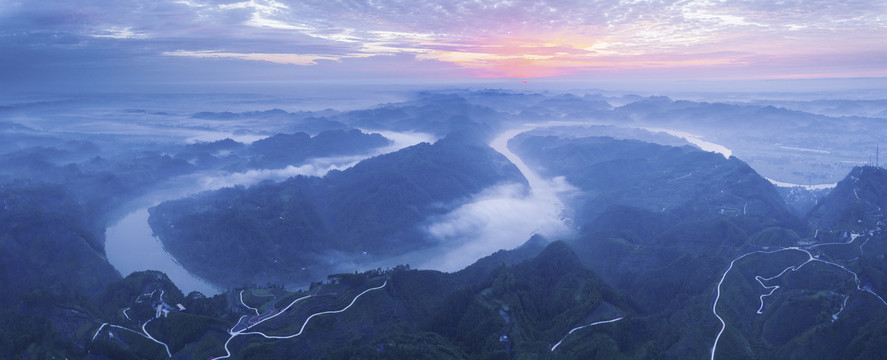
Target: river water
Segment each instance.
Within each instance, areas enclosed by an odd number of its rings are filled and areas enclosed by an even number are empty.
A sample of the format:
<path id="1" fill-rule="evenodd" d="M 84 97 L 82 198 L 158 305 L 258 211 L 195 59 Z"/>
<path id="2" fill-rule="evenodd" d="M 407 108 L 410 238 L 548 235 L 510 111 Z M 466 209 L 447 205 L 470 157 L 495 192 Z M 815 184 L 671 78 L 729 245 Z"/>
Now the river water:
<path id="1" fill-rule="evenodd" d="M 198 291 L 205 295 L 210 296 L 220 293 L 220 289 L 192 274 L 175 261 L 174 257 L 164 249 L 159 239 L 154 237 L 147 221 L 149 216 L 147 208 L 142 208 L 130 213 L 106 230 L 106 252 L 108 260 L 121 274 L 125 276 L 133 272 L 147 270 L 156 270 L 164 272 L 174 284 L 185 292 Z"/>
<path id="2" fill-rule="evenodd" d="M 136 271 L 153 270 L 162 271 L 186 294 L 192 291 L 197 291 L 209 296 L 221 293 L 223 290 L 189 272 L 166 251 L 159 239 L 155 237 L 147 221 L 149 216 L 148 209 L 162 202 L 181 198 L 204 191 L 239 185 L 249 186 L 264 180 L 280 181 L 296 175 L 321 176 L 334 169 L 344 170 L 369 157 L 399 150 L 423 142 L 434 142 L 433 136 L 422 133 L 404 133 L 381 131 L 371 131 L 379 133 L 393 141 L 391 145 L 363 155 L 312 159 L 299 166 L 291 166 L 281 169 L 260 169 L 237 173 L 210 173 L 186 175 L 171 181 L 165 189 L 153 192 L 134 200 L 126 206 L 128 210 L 125 216 L 107 228 L 105 236 L 105 248 L 107 259 L 121 275 L 126 276 Z"/>
<path id="3" fill-rule="evenodd" d="M 447 247 L 402 256 L 398 261 L 419 264 L 421 268 L 448 271 L 456 271 L 497 250 L 515 248 L 537 233 L 552 239 L 571 236 L 570 221 L 561 198 L 576 190 L 562 178 L 544 179 L 524 163 L 522 159 L 508 148 L 508 141 L 524 131 L 565 125 L 567 123 L 553 122 L 532 125 L 503 132 L 490 143 L 491 147 L 502 154 L 519 169 L 528 182 L 529 192 L 522 184 L 500 184 L 475 195 L 474 199 L 447 214 L 429 222 L 426 229 L 430 236 L 438 238 Z M 164 272 L 184 292 L 199 291 L 207 295 L 219 294 L 222 290 L 187 271 L 163 247 L 162 243 L 154 236 L 147 222 L 149 208 L 163 201 L 177 199 L 202 191 L 237 185 L 249 185 L 268 179 L 279 181 L 295 175 L 323 176 L 332 169 L 345 169 L 368 157 L 398 150 L 420 142 L 433 142 L 431 135 L 384 132 L 383 135 L 394 141 L 393 145 L 372 154 L 348 157 L 316 159 L 300 166 L 292 166 L 282 169 L 261 169 L 238 173 L 190 175 L 176 181 L 179 185 L 147 195 L 135 201 L 127 215 L 106 229 L 106 251 L 109 262 L 124 276 L 136 271 L 155 270 Z"/>
<path id="4" fill-rule="evenodd" d="M 420 268 L 447 271 L 457 271 L 498 250 L 516 248 L 536 234 L 542 235 L 549 239 L 554 240 L 572 236 L 569 217 L 565 213 L 565 206 L 559 197 L 576 190 L 561 177 L 545 180 L 524 163 L 521 158 L 508 148 L 508 140 L 533 127 L 505 131 L 495 138 L 489 145 L 515 165 L 527 181 L 529 189 L 520 183 L 499 184 L 485 190 L 446 215 L 434 219 L 425 227 L 429 235 L 443 244 L 438 248 L 418 254 L 408 262 L 419 263 Z"/>
<path id="5" fill-rule="evenodd" d="M 527 181 L 529 192 L 520 184 L 502 184 L 494 186 L 475 196 L 465 204 L 445 215 L 435 219 L 426 228 L 430 236 L 439 240 L 442 245 L 438 248 L 413 255 L 401 257 L 401 261 L 419 263 L 421 268 L 445 271 L 457 271 L 481 258 L 501 249 L 512 249 L 522 244 L 532 236 L 538 233 L 550 240 L 564 239 L 575 235 L 571 217 L 562 199 L 568 199 L 578 190 L 566 181 L 564 177 L 544 178 L 531 169 L 520 157 L 509 149 L 508 142 L 523 132 L 535 130 L 562 132 L 567 136 L 574 136 L 570 129 L 601 125 L 593 121 L 550 121 L 528 124 L 502 132 L 488 144 L 515 165 Z M 731 154 L 730 150 L 720 145 L 704 141 L 692 134 L 660 129 L 645 129 L 650 131 L 665 132 L 676 137 L 681 137 L 707 151 L 718 152 L 728 158 Z"/>

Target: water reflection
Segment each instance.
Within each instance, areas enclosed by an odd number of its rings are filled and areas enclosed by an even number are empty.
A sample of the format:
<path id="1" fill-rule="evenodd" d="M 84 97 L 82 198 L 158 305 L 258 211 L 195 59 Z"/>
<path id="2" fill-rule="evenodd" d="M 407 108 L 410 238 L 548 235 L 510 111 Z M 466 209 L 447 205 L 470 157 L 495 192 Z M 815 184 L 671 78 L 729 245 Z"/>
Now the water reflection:
<path id="1" fill-rule="evenodd" d="M 174 260 L 172 256 L 165 251 L 159 239 L 153 236 L 147 221 L 149 216 L 147 208 L 142 208 L 127 215 L 118 222 L 106 230 L 106 251 L 108 260 L 121 274 L 125 276 L 133 272 L 149 269 L 164 272 L 183 292 L 198 291 L 209 296 L 221 293 L 220 289 L 214 286 L 190 273 Z"/>

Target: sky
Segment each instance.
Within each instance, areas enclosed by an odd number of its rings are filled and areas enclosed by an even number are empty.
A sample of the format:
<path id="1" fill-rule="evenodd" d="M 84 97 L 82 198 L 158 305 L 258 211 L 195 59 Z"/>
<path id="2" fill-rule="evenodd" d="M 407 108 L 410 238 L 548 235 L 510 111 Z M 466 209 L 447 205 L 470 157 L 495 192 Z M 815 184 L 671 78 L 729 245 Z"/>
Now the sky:
<path id="1" fill-rule="evenodd" d="M 0 87 L 30 89 L 49 87 L 77 89 L 106 85 L 182 83 L 203 84 L 250 82 L 441 82 L 485 79 L 607 81 L 864 78 L 887 78 L 887 1 L 831 0 L 751 0 L 747 1 L 689 0 L 205 0 L 0 0 Z"/>

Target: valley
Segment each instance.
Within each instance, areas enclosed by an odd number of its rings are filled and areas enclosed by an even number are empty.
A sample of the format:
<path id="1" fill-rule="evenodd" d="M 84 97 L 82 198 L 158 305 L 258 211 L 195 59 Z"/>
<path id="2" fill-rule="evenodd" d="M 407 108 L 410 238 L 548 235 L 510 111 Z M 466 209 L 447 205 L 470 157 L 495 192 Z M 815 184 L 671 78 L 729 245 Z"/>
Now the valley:
<path id="1" fill-rule="evenodd" d="M 715 358 L 718 343 L 727 325 L 725 321 L 718 313 L 717 309 L 721 296 L 721 289 L 727 276 L 733 268 L 737 261 L 750 256 L 766 256 L 787 251 L 796 251 L 802 253 L 808 257 L 802 262 L 793 264 L 789 263 L 784 269 L 776 274 L 765 278 L 761 275 L 754 275 L 754 278 L 761 287 L 760 304 L 756 312 L 757 315 L 763 315 L 765 310 L 765 298 L 772 296 L 780 289 L 780 285 L 766 285 L 766 283 L 776 283 L 782 277 L 788 273 L 800 271 L 807 265 L 811 263 L 818 263 L 837 268 L 853 277 L 856 295 L 840 293 L 835 291 L 847 291 L 847 288 L 830 288 L 830 285 L 819 286 L 816 284 L 812 285 L 840 298 L 840 308 L 830 316 L 829 322 L 833 323 L 840 319 L 839 316 L 847 306 L 847 301 L 856 296 L 873 296 L 885 306 L 887 306 L 887 301 L 880 295 L 867 286 L 863 286 L 859 276 L 846 265 L 822 259 L 823 257 L 827 258 L 827 254 L 818 253 L 814 255 L 813 251 L 819 246 L 855 246 L 859 253 L 863 252 L 862 247 L 870 240 L 872 235 L 866 235 L 863 240 L 854 240 L 848 243 L 831 243 L 815 244 L 803 247 L 790 247 L 772 250 L 759 250 L 741 255 L 731 261 L 717 285 L 715 298 L 712 307 L 713 314 L 721 323 L 721 329 L 716 336 L 711 351 L 711 359 Z M 768 264 L 771 266 L 782 263 L 784 259 L 777 259 Z M 858 239 L 864 238 L 861 235 Z M 857 259 L 848 259 L 852 261 Z"/>
<path id="2" fill-rule="evenodd" d="M 459 91 L 414 94 L 409 100 L 356 110 L 200 112 L 174 114 L 175 122 L 198 119 L 208 128 L 239 129 L 238 139 L 182 140 L 228 133 L 186 128 L 176 137 L 59 133 L 9 124 L 1 134 L 14 143 L 2 155 L 2 247 L 7 254 L 23 254 L 3 260 L 5 283 L 22 289 L 5 301 L 3 347 L 9 354 L 104 358 L 303 358 L 489 358 L 786 358 L 787 354 L 817 358 L 856 358 L 879 352 L 878 335 L 884 329 L 887 243 L 882 229 L 886 182 L 879 166 L 856 166 L 832 187 L 786 187 L 798 168 L 762 175 L 741 157 L 753 146 L 714 135 L 713 113 L 691 120 L 685 114 L 726 107 L 725 117 L 754 113 L 749 105 L 706 104 L 657 98 Z M 795 146 L 782 144 L 782 150 L 833 156 L 839 152 Z M 826 116 L 791 113 L 796 120 Z M 759 108 L 769 119 L 783 112 Z M 160 122 L 171 114 L 144 115 Z"/>
<path id="3" fill-rule="evenodd" d="M 0 3 L 0 359 L 130 360 L 257 359 L 328 360 L 646 360 L 655 359 L 858 360 L 883 358 L 887 350 L 887 173 L 880 163 L 880 146 L 887 138 L 887 1 L 762 1 L 380 0 L 358 1 L 288 0 L 167 0 L 145 1 L 43 0 Z"/>

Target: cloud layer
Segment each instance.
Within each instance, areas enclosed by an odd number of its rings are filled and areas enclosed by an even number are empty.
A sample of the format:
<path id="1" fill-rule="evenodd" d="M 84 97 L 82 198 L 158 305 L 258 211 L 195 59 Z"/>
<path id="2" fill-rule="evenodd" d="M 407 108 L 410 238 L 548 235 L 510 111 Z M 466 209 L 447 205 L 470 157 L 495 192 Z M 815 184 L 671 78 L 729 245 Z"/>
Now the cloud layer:
<path id="1" fill-rule="evenodd" d="M 418 267 L 446 271 L 457 271 L 481 258 L 501 249 L 512 249 L 518 247 L 536 234 L 542 235 L 549 239 L 554 240 L 572 236 L 572 231 L 564 218 L 562 205 L 553 202 L 546 196 L 532 192 L 528 193 L 524 185 L 512 183 L 495 186 L 479 194 L 464 205 L 443 216 L 431 220 L 425 228 L 430 237 L 442 242 Z M 566 192 L 574 190 L 562 178 L 551 182 L 559 185 L 559 192 Z"/>
<path id="2" fill-rule="evenodd" d="M 103 69 L 108 76 L 143 80 L 178 71 L 200 79 L 216 75 L 234 80 L 274 78 L 269 74 L 316 79 L 367 77 L 555 77 L 612 74 L 693 74 L 697 77 L 797 77 L 886 76 L 887 50 L 887 3 L 859 1 L 778 1 L 644 0 L 513 0 L 491 1 L 459 0 L 235 0 L 119 1 L 95 0 L 57 1 L 0 3 L 0 76 L 12 79 L 23 76 L 21 70 L 58 76 L 70 68 Z M 224 69 L 248 69 L 253 73 L 231 72 Z"/>

